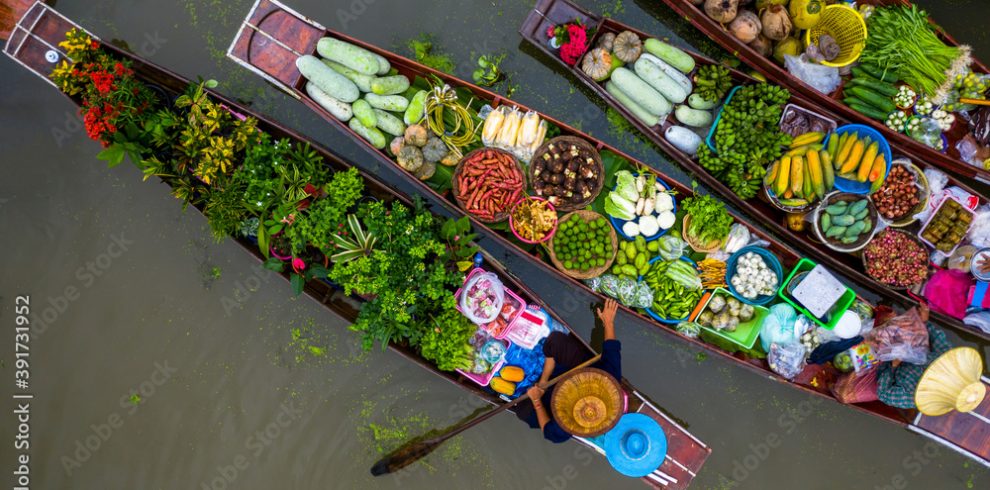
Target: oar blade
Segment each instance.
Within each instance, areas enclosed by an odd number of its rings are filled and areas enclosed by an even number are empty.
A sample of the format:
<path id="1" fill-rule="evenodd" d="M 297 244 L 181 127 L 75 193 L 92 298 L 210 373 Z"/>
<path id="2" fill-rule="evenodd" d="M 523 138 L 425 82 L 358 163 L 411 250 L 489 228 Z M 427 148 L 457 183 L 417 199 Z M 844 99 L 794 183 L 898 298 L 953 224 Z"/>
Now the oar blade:
<path id="1" fill-rule="evenodd" d="M 403 446 L 381 459 L 372 466 L 371 473 L 374 476 L 380 476 L 396 472 L 415 462 L 431 453 L 443 440 L 432 439 L 428 441 L 423 441 Z"/>

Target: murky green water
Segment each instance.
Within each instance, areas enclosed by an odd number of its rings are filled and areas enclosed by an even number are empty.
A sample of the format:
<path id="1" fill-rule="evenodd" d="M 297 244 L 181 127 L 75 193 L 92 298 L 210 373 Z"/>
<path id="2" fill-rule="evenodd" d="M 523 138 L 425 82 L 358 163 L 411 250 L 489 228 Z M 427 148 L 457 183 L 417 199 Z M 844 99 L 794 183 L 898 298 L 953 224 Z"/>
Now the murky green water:
<path id="1" fill-rule="evenodd" d="M 604 461 L 573 445 L 552 446 L 507 415 L 473 430 L 413 470 L 376 481 L 367 472 L 378 452 L 437 425 L 445 425 L 472 411 L 478 403 L 455 387 L 386 352 L 362 353 L 343 322 L 305 298 L 293 298 L 286 283 L 266 273 L 234 243 L 213 244 L 204 219 L 194 212 L 183 213 L 163 185 L 141 182 L 139 172 L 124 166 L 109 172 L 93 156 L 98 150 L 75 121 L 73 107 L 50 87 L 5 58 L 0 59 L 0 117 L 3 175 L 0 179 L 1 323 L 11 333 L 14 295 L 29 294 L 45 330 L 32 342 L 32 474 L 35 488 L 246 489 L 289 488 L 640 488 L 640 483 L 617 476 Z M 978 488 L 990 481 L 987 471 L 898 427 L 834 404 L 819 401 L 714 359 L 707 359 L 639 321 L 622 318 L 626 375 L 715 449 L 695 488 Z M 468 77 L 477 54 L 504 51 L 519 101 L 557 115 L 688 181 L 688 177 L 635 137 L 611 131 L 602 106 L 514 34 L 532 2 L 359 0 L 330 2 L 292 0 L 290 5 L 330 27 L 399 51 L 406 40 L 426 31 L 458 64 L 457 73 Z M 122 39 L 143 56 L 186 75 L 219 78 L 224 92 L 249 102 L 349 157 L 407 192 L 391 169 L 378 169 L 357 147 L 295 103 L 224 59 L 222 55 L 251 1 L 62 1 L 57 8 L 105 39 Z M 589 298 L 491 248 L 583 333 L 592 330 Z M 924 2 L 950 30 L 986 58 L 990 48 L 980 20 L 990 12 L 984 1 Z M 580 2 L 657 35 L 691 34 L 689 27 L 664 13 L 659 1 Z M 5 414 L 0 429 L 2 473 L 10 479 L 14 422 Z M 0 351 L 0 380 L 12 379 L 12 335 L 6 334 Z M 3 414 L 14 409 L 4 388 Z"/>

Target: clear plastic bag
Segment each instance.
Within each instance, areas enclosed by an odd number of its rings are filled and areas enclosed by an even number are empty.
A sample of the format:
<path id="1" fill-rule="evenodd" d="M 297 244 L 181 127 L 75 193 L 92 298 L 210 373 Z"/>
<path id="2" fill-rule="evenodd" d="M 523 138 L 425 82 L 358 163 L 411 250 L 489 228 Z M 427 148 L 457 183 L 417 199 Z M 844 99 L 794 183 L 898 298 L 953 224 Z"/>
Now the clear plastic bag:
<path id="1" fill-rule="evenodd" d="M 915 119 L 916 122 L 909 122 L 906 133 L 913 139 L 925 145 L 938 151 L 944 150 L 944 142 L 942 138 L 942 130 L 938 123 L 932 118 L 924 117 Z"/>
<path id="2" fill-rule="evenodd" d="M 734 223 L 731 228 L 726 240 L 724 247 L 725 252 L 731 254 L 749 245 L 751 238 L 750 230 L 744 225 L 740 223 Z"/>
<path id="3" fill-rule="evenodd" d="M 771 369 L 778 374 L 789 380 L 793 379 L 804 370 L 807 352 L 804 346 L 800 343 L 794 344 L 779 344 L 773 343 L 770 347 L 768 355 L 768 363 Z"/>
<path id="4" fill-rule="evenodd" d="M 980 311 L 980 312 L 969 314 L 962 321 L 967 325 L 978 328 L 984 332 L 990 333 L 990 312 L 986 311 Z"/>
<path id="5" fill-rule="evenodd" d="M 983 205 L 976 209 L 975 214 L 968 235 L 971 244 L 978 248 L 983 248 L 990 247 L 990 205 Z"/>
<path id="6" fill-rule="evenodd" d="M 686 321 L 679 323 L 676 327 L 677 332 L 686 337 L 691 338 L 697 338 L 700 334 L 701 329 L 701 325 L 695 322 Z"/>
<path id="7" fill-rule="evenodd" d="M 780 303 L 771 307 L 768 314 L 763 323 L 760 334 L 760 338 L 763 349 L 768 352 L 771 345 L 775 343 L 783 345 L 788 344 L 799 343 L 802 332 L 798 330 L 796 325 L 797 315 L 795 309 L 788 304 L 784 303 Z"/>
<path id="8" fill-rule="evenodd" d="M 665 260 L 674 260 L 679 258 L 684 255 L 684 251 L 687 247 L 687 243 L 679 237 L 670 234 L 666 234 L 658 239 L 659 253 Z"/>
<path id="9" fill-rule="evenodd" d="M 806 61 L 804 58 L 787 55 L 785 57 L 785 66 L 788 72 L 824 94 L 830 94 L 836 90 L 841 82 L 841 77 L 837 68 L 825 66 L 820 64 Z"/>
<path id="10" fill-rule="evenodd" d="M 903 314 L 889 319 L 880 326 L 870 331 L 865 337 L 872 347 L 877 359 L 881 361 L 890 361 L 899 360 L 913 364 L 925 364 L 930 350 L 928 330 L 919 316 L 916 308 L 912 308 Z"/>
<path id="11" fill-rule="evenodd" d="M 496 274 L 489 272 L 484 272 L 471 277 L 463 287 L 459 303 L 460 308 L 463 314 L 474 323 L 481 325 L 491 322 L 497 317 L 501 310 L 504 302 L 504 286 Z"/>
<path id="12" fill-rule="evenodd" d="M 649 287 L 644 283 L 640 283 L 628 278 L 623 278 L 610 274 L 605 274 L 601 276 L 587 280 L 586 283 L 592 290 L 616 299 L 625 306 L 636 308 L 647 308 L 651 306 L 653 302 L 653 294 Z"/>

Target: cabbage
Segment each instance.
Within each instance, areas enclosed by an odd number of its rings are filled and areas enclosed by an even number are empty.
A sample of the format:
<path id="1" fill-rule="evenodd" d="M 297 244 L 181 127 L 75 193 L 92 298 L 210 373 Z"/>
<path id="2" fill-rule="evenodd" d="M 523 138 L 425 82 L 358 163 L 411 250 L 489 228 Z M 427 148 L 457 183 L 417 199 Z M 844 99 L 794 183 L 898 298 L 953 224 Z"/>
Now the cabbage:
<path id="1" fill-rule="evenodd" d="M 630 238 L 633 238 L 640 235 L 640 228 L 637 223 L 632 221 L 628 221 L 622 226 L 622 230 L 625 235 Z"/>
<path id="2" fill-rule="evenodd" d="M 660 228 L 656 218 L 652 215 L 648 215 L 640 218 L 639 221 L 639 227 L 640 231 L 644 236 L 649 237 L 656 235 L 659 231 Z"/>
<path id="3" fill-rule="evenodd" d="M 631 220 L 636 217 L 635 210 L 635 203 L 625 199 L 616 192 L 611 192 L 606 198 L 604 202 L 604 211 L 609 215 L 616 218 L 624 220 Z"/>
<path id="4" fill-rule="evenodd" d="M 636 178 L 628 171 L 620 171 L 615 173 L 617 180 L 617 185 L 613 195 L 618 194 L 626 200 L 634 203 L 640 198 L 636 185 Z"/>

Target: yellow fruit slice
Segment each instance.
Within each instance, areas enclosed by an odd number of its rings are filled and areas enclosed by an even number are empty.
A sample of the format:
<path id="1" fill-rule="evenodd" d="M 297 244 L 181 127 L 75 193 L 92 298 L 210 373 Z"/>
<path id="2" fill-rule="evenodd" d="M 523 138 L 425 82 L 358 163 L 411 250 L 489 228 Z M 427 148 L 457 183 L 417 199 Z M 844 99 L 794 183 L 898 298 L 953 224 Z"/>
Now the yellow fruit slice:
<path id="1" fill-rule="evenodd" d="M 873 142 L 867 149 L 858 167 L 857 178 L 860 182 L 866 182 L 874 165 L 874 162 L 879 151 L 879 146 L 878 142 Z"/>
<path id="2" fill-rule="evenodd" d="M 780 161 L 780 169 L 776 178 L 774 188 L 773 187 L 774 192 L 777 196 L 781 196 L 787 191 L 789 187 L 788 185 L 791 174 L 792 158 L 785 155 Z"/>
<path id="3" fill-rule="evenodd" d="M 804 174 L 804 161 L 802 156 L 794 156 L 791 162 L 790 177 L 790 185 L 789 187 L 793 194 L 800 196 L 803 188 Z"/>

